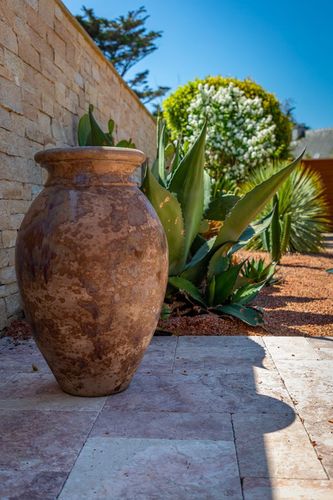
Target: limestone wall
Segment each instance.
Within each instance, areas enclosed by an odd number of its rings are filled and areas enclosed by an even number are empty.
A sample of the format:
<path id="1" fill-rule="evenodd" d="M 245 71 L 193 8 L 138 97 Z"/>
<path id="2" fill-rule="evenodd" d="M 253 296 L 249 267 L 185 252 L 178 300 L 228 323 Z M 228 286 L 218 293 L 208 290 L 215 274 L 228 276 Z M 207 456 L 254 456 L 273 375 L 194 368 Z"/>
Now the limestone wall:
<path id="1" fill-rule="evenodd" d="M 31 202 L 41 189 L 45 179 L 43 171 L 33 162 L 34 153 L 41 149 L 76 144 L 76 130 L 78 119 L 87 109 L 89 102 L 94 105 L 97 119 L 105 126 L 111 115 L 118 127 L 116 137 L 121 138 L 132 138 L 138 148 L 143 150 L 152 160 L 154 154 L 155 130 L 154 120 L 132 91 L 126 85 L 78 23 L 59 0 L 0 0 L 0 331 L 20 310 L 20 301 L 15 277 L 14 260 L 14 249 L 17 230 Z"/>

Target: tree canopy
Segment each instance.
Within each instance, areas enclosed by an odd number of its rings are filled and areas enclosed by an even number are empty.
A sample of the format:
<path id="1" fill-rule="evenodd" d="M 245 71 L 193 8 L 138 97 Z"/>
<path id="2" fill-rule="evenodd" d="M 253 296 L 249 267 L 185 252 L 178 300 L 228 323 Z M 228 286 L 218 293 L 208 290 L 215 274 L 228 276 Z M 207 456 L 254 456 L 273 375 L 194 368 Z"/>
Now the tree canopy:
<path id="1" fill-rule="evenodd" d="M 83 15 L 75 16 L 104 54 L 112 63 L 121 76 L 125 78 L 129 70 L 137 63 L 157 49 L 156 41 L 162 36 L 162 32 L 158 31 L 148 30 L 145 24 L 149 17 L 144 6 L 113 19 L 108 19 L 96 16 L 93 9 L 82 6 Z M 149 69 L 136 73 L 133 78 L 126 80 L 129 85 L 144 103 L 148 103 L 159 97 L 163 97 L 169 88 L 161 85 L 156 89 L 151 88 L 148 82 Z"/>

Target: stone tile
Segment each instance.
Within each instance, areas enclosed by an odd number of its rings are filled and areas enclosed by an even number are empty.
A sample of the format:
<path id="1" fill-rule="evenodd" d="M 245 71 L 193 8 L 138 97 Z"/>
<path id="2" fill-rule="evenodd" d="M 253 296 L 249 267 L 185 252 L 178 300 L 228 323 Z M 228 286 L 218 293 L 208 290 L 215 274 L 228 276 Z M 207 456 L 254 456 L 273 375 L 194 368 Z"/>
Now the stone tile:
<path id="1" fill-rule="evenodd" d="M 3 376 L 10 376 L 22 373 L 30 373 L 34 371 L 46 372 L 50 371 L 46 362 L 39 350 L 38 350 L 34 341 L 27 341 L 23 343 L 16 345 L 10 342 L 5 345 L 1 353 L 1 361 L 0 368 L 1 380 Z"/>
<path id="2" fill-rule="evenodd" d="M 273 479 L 271 482 L 269 479 L 259 478 L 244 478 L 243 485 L 244 500 L 298 500 L 332 500 L 333 496 L 333 484 L 331 481 L 319 480 L 284 479 Z"/>
<path id="3" fill-rule="evenodd" d="M 28 373 L 22 372 L 1 379 L 0 386 L 0 409 L 6 409 L 27 410 L 31 409 L 38 410 L 55 410 L 98 411 L 103 407 L 106 397 L 96 398 L 88 398 L 72 396 L 65 393 L 61 390 L 51 372 L 38 372 Z"/>
<path id="4" fill-rule="evenodd" d="M 268 372 L 255 374 L 251 368 L 246 374 L 230 374 L 218 376 L 210 374 L 202 375 L 196 374 L 180 375 L 176 374 L 170 375 L 164 374 L 159 377 L 151 375 L 139 375 L 135 376 L 128 390 L 122 393 L 108 398 L 105 407 L 122 410 L 164 411 L 195 412 L 234 412 L 243 409 L 248 412 L 285 412 L 288 405 L 291 401 L 281 380 L 276 374 Z"/>
<path id="5" fill-rule="evenodd" d="M 101 412 L 94 426 L 90 435 L 96 436 L 166 439 L 191 440 L 191 439 L 233 441 L 233 432 L 230 414 L 224 413 L 197 413 L 146 411 L 131 411 L 115 410 L 111 408 L 105 408 Z"/>
<path id="6" fill-rule="evenodd" d="M 178 339 L 177 337 L 153 337 L 152 341 L 147 350 L 137 372 L 138 373 L 156 374 L 163 373 L 171 373 L 172 371 L 175 357 L 175 353 Z"/>
<path id="7" fill-rule="evenodd" d="M 260 362 L 256 364 L 241 360 L 227 359 L 205 352 L 200 352 L 199 349 L 198 356 L 194 353 L 188 356 L 176 356 L 173 373 L 177 374 L 198 373 L 232 374 L 248 374 L 252 367 L 254 372 L 266 370 L 277 372 L 276 368 L 270 357 L 266 357 Z"/>
<path id="8" fill-rule="evenodd" d="M 30 411 L 0 410 L 1 431 L 0 454 L 0 469 L 16 469 L 25 472 L 30 470 L 35 473 L 46 471 L 68 472 L 72 467 L 77 456 L 87 437 L 97 415 L 97 412 L 70 412 Z"/>
<path id="9" fill-rule="evenodd" d="M 321 410 L 322 407 L 333 410 L 333 365 L 331 360 L 303 360 L 299 362 L 284 360 L 277 360 L 276 364 L 280 374 L 296 406 L 302 417 L 305 417 L 307 411 Z"/>
<path id="10" fill-rule="evenodd" d="M 148 439 L 114 439 L 97 437 L 88 439 L 69 477 L 59 498 L 65 500 L 108 498 L 126 500 L 136 499 L 140 500 L 164 498 L 162 500 L 209 499 L 230 499 L 239 500 L 242 496 L 238 474 L 237 462 L 233 443 L 229 441 L 195 441 Z"/>
<path id="11" fill-rule="evenodd" d="M 198 372 L 231 373 L 246 373 L 254 366 L 274 370 L 275 368 L 270 357 L 265 350 L 262 337 L 221 337 L 217 336 L 205 337 L 194 337 L 180 337 L 178 343 L 176 353 L 174 373 Z"/>
<path id="12" fill-rule="evenodd" d="M 307 340 L 319 356 L 320 359 L 332 359 L 333 361 L 333 337 L 309 337 Z"/>
<path id="13" fill-rule="evenodd" d="M 304 414 L 303 424 L 311 440 L 319 458 L 321 461 L 329 477 L 333 480 L 333 410 L 328 410 L 325 408 L 318 408 L 311 412 L 309 411 Z"/>
<path id="14" fill-rule="evenodd" d="M 315 479 L 328 479 L 300 420 L 291 413 L 284 415 L 278 415 L 271 413 L 267 415 L 252 415 L 236 413 L 233 417 L 237 453 L 241 477 L 250 477 Z"/>
<path id="15" fill-rule="evenodd" d="M 64 482 L 67 476 L 67 472 L 42 471 L 37 473 L 30 470 L 25 470 L 20 472 L 16 469 L 8 469 L 6 470 L 0 470 L 0 498 L 5 499 L 38 500 L 53 500 L 57 497 L 61 490 Z"/>
<path id="16" fill-rule="evenodd" d="M 257 336 L 215 336 L 183 336 L 178 338 L 177 354 L 183 349 L 197 347 L 205 348 L 210 349 L 208 348 L 227 350 L 232 350 L 237 351 L 241 349 L 244 351 L 252 352 L 257 350 L 257 346 L 264 347 L 263 337 Z"/>
<path id="17" fill-rule="evenodd" d="M 319 358 L 318 354 L 316 352 L 306 338 L 302 337 L 278 337 L 268 336 L 263 338 L 265 344 L 274 361 L 277 360 L 315 360 Z"/>

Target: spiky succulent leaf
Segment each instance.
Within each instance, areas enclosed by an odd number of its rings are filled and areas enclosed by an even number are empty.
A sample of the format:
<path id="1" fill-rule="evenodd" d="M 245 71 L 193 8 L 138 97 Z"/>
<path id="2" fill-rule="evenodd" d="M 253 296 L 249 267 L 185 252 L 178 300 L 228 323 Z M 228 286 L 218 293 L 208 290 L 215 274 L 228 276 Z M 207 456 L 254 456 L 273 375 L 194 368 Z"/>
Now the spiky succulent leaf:
<path id="1" fill-rule="evenodd" d="M 198 302 L 203 306 L 206 307 L 206 305 L 204 299 L 201 294 L 199 290 L 192 282 L 181 277 L 176 276 L 168 278 L 169 284 L 170 284 L 179 290 L 184 292 Z"/>
<path id="2" fill-rule="evenodd" d="M 230 266 L 225 272 L 215 276 L 215 288 L 214 305 L 222 305 L 228 298 L 231 294 L 234 288 L 235 283 L 239 274 L 240 270 L 243 265 L 243 261 L 239 264 Z"/>
<path id="3" fill-rule="evenodd" d="M 266 282 L 260 282 L 262 283 L 247 284 L 240 288 L 234 292 L 231 298 L 231 303 L 236 303 L 245 305 L 253 301 L 258 294 L 260 290 L 264 287 L 265 283 Z"/>
<path id="4" fill-rule="evenodd" d="M 241 304 L 234 303 L 215 307 L 215 311 L 219 313 L 233 316 L 239 319 L 245 323 L 251 326 L 258 326 L 263 325 L 264 321 L 263 320 L 263 315 L 261 311 L 253 307 L 245 306 Z"/>
<path id="5" fill-rule="evenodd" d="M 219 246 L 228 241 L 237 241 L 244 231 L 264 208 L 282 184 L 296 167 L 303 155 L 304 151 L 297 159 L 243 196 L 235 205 L 228 214 L 220 231 L 215 242 L 215 246 Z"/>
<path id="6" fill-rule="evenodd" d="M 226 194 L 224 195 L 220 195 L 216 198 L 211 201 L 209 205 L 204 214 L 204 218 L 211 220 L 215 220 L 224 221 L 227 215 L 234 206 L 239 199 L 239 196 L 231 194 Z"/>
<path id="7" fill-rule="evenodd" d="M 208 279 L 211 279 L 215 275 L 220 273 L 226 271 L 230 264 L 230 260 L 227 256 L 228 251 L 233 244 L 233 242 L 227 242 L 218 249 L 214 253 L 210 259 L 208 267 L 207 274 Z"/>
<path id="8" fill-rule="evenodd" d="M 281 256 L 281 230 L 280 221 L 279 204 L 279 200 L 277 195 L 275 194 L 273 198 L 273 203 L 274 205 L 272 222 L 271 227 L 271 257 L 273 262 L 279 263 Z"/>
<path id="9" fill-rule="evenodd" d="M 186 260 L 193 241 L 198 234 L 202 218 L 204 205 L 204 168 L 205 150 L 206 124 L 205 124 L 195 143 L 191 146 L 186 155 L 181 161 L 178 167 L 173 174 L 170 181 L 169 189 L 172 193 L 176 193 L 178 201 L 180 202 L 184 219 L 185 233 L 185 248 L 184 255 Z"/>
<path id="10" fill-rule="evenodd" d="M 151 172 L 147 167 L 144 180 L 142 185 L 142 189 L 145 194 L 157 213 L 165 231 L 168 243 L 169 255 L 169 275 L 178 274 L 182 270 L 184 259 L 184 225 L 181 207 L 178 201 L 167 189 L 160 185 Z"/>

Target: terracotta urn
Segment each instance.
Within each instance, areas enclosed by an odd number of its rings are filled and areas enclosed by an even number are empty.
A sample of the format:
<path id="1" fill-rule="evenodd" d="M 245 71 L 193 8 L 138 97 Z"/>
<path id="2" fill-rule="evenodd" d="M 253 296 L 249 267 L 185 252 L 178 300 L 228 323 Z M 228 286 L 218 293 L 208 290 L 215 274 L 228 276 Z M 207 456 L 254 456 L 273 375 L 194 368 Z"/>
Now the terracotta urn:
<path id="1" fill-rule="evenodd" d="M 127 388 L 149 344 L 157 324 L 166 287 L 168 270 L 168 255 L 166 238 L 158 217 L 149 202 L 131 179 L 134 170 L 144 162 L 145 156 L 140 150 L 106 147 L 83 147 L 63 149 L 53 149 L 37 153 L 34 160 L 48 171 L 48 179 L 44 189 L 34 201 L 24 219 L 18 234 L 16 249 L 16 267 L 18 281 L 26 315 L 32 326 L 36 342 L 62 389 L 68 393 L 81 396 L 100 396 L 120 392 Z"/>

